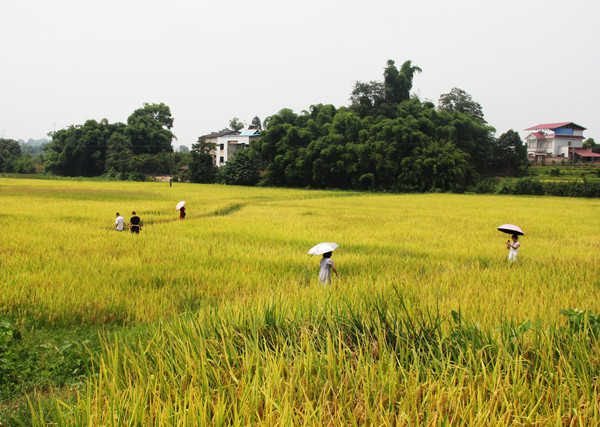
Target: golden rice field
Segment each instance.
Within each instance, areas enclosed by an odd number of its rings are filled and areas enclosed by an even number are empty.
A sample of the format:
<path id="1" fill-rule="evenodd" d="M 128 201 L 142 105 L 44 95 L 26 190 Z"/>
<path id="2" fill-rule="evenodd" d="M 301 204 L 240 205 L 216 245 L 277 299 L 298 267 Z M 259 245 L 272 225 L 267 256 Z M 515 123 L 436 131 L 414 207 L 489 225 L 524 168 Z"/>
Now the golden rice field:
<path id="1" fill-rule="evenodd" d="M 103 343 L 99 351 L 89 351 L 89 368 L 84 380 L 30 393 L 22 399 L 32 425 L 324 425 L 597 425 L 600 421 L 598 378 L 600 374 L 600 322 L 591 317 L 569 324 L 561 309 L 600 311 L 600 200 L 590 199 L 440 194 L 402 195 L 185 184 L 1 179 L 0 189 L 0 315 L 27 330 L 63 331 L 86 326 L 97 329 Z M 317 283 L 319 258 L 306 255 L 307 249 L 324 240 L 340 244 L 332 257 L 341 276 L 328 287 Z M 507 263 L 506 236 L 495 229 L 503 223 L 518 224 L 525 232 L 516 265 Z M 139 236 L 114 231 L 115 211 L 128 218 L 135 209 L 145 224 Z M 180 222 L 175 204 L 185 199 L 188 217 Z"/>

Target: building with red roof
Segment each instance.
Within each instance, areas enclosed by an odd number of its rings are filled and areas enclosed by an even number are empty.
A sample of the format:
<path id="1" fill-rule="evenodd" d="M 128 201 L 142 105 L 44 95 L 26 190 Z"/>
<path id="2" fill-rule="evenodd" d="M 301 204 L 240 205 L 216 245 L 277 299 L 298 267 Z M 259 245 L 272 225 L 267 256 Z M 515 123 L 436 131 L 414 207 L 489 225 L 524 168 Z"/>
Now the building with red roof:
<path id="1" fill-rule="evenodd" d="M 583 131 L 587 129 L 573 122 L 561 122 L 557 123 L 541 124 L 525 129 L 527 131 L 533 131 L 525 139 L 526 144 L 529 157 L 534 157 L 536 162 L 540 162 L 547 157 L 553 157 L 564 158 L 571 161 L 592 161 L 597 160 L 595 153 L 589 152 L 583 148 Z"/>

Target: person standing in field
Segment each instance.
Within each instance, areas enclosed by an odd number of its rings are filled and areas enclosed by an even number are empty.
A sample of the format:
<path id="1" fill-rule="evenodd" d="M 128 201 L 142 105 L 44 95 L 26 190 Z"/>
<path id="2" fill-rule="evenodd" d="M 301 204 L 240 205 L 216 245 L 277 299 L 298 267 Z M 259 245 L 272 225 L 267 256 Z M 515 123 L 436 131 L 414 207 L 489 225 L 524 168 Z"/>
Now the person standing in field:
<path id="1" fill-rule="evenodd" d="M 337 278 L 339 278 L 339 275 L 337 271 L 331 258 L 333 252 L 324 253 L 322 259 L 320 260 L 320 264 L 319 281 L 324 284 L 328 284 L 331 283 L 331 270 L 333 270 Z"/>
<path id="2" fill-rule="evenodd" d="M 180 209 L 180 220 L 184 220 L 186 215 L 185 207 L 182 206 Z"/>
<path id="3" fill-rule="evenodd" d="M 124 229 L 124 218 L 121 216 L 120 215 L 118 211 L 116 214 L 116 230 L 119 231 L 123 231 Z"/>
<path id="4" fill-rule="evenodd" d="M 518 235 L 514 234 L 512 236 L 512 244 L 510 239 L 507 242 L 507 249 L 509 249 L 508 260 L 511 262 L 517 261 L 518 257 L 518 250 L 520 247 L 520 242 L 518 242 Z"/>
<path id="5" fill-rule="evenodd" d="M 132 216 L 130 220 L 129 226 L 131 233 L 139 234 L 140 230 L 142 226 L 141 222 L 141 218 L 137 215 L 135 211 L 132 211 Z"/>

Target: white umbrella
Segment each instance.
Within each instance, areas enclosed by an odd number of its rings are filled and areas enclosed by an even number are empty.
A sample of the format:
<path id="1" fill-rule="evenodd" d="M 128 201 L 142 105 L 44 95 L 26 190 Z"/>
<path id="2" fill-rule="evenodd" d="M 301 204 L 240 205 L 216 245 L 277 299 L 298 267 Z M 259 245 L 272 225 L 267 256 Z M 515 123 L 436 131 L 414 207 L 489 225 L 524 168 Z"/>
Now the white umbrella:
<path id="1" fill-rule="evenodd" d="M 183 201 L 179 202 L 176 206 L 176 210 L 180 210 L 185 204 L 185 201 Z"/>
<path id="2" fill-rule="evenodd" d="M 315 246 L 308 251 L 308 254 L 313 255 L 320 255 L 335 250 L 339 245 L 335 243 L 327 243 L 323 242 L 325 243 L 320 243 Z"/>

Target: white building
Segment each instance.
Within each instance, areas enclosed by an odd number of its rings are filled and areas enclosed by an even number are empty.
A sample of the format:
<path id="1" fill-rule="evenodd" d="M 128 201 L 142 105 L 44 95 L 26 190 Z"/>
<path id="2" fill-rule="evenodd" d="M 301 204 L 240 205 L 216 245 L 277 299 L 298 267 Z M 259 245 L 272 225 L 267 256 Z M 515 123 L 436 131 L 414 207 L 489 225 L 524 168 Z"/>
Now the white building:
<path id="1" fill-rule="evenodd" d="M 578 157 L 587 157 L 588 151 L 583 148 L 583 131 L 587 129 L 570 121 L 560 123 L 542 124 L 525 129 L 527 131 L 534 131 L 525 138 L 529 157 L 534 157 L 538 162 L 545 157 L 563 157 L 569 160 L 576 161 Z"/>
<path id="2" fill-rule="evenodd" d="M 215 157 L 215 162 L 217 166 L 222 166 L 228 161 L 236 150 L 249 147 L 250 141 L 260 138 L 260 129 L 249 129 L 239 132 L 234 132 L 218 137 L 216 142 Z"/>

